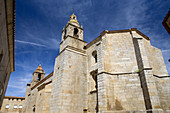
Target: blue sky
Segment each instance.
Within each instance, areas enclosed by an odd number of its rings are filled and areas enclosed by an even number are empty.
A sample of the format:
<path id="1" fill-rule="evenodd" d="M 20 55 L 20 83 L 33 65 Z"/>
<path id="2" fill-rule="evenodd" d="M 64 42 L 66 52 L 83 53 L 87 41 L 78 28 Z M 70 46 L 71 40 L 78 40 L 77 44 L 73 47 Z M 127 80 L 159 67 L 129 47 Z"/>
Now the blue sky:
<path id="1" fill-rule="evenodd" d="M 169 9 L 170 4 L 170 0 L 47 0 L 16 0 L 16 26 L 15 49 L 15 71 L 11 74 L 7 89 L 6 96 L 25 96 L 26 87 L 26 83 L 31 82 L 32 74 L 40 63 L 45 71 L 46 76 L 53 71 L 54 66 L 55 58 L 59 53 L 59 45 L 61 38 L 61 32 L 63 28 L 69 20 L 69 16 L 73 13 L 73 8 L 80 24 L 82 24 L 84 29 L 84 40 L 89 42 L 96 38 L 103 30 L 119 30 L 123 29 L 136 28 L 149 37 L 150 37 L 152 45 L 162 50 L 162 51 L 169 74 L 170 74 L 170 63 L 167 61 L 170 57 L 170 37 L 162 25 L 162 22 Z"/>

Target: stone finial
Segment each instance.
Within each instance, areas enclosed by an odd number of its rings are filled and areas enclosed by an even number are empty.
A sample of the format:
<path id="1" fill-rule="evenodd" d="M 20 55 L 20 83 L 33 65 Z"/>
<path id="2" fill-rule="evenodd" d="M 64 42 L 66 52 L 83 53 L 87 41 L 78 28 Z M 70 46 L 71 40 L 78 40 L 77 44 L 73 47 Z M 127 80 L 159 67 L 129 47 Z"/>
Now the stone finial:
<path id="1" fill-rule="evenodd" d="M 41 66 L 41 63 L 37 68 L 36 70 L 43 70 Z"/>
<path id="2" fill-rule="evenodd" d="M 79 27 L 79 25 L 76 15 L 73 13 L 70 17 L 70 19 L 68 23 L 76 23 Z"/>
<path id="3" fill-rule="evenodd" d="M 81 23 L 81 28 L 83 28 L 83 25 Z"/>

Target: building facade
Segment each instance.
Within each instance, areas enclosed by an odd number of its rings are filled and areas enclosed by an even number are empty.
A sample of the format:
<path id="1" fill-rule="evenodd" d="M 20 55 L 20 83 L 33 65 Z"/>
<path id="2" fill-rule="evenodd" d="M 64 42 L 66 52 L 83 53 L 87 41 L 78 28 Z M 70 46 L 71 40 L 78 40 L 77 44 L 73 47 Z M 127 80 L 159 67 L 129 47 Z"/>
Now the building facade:
<path id="1" fill-rule="evenodd" d="M 25 112 L 28 113 L 128 113 L 140 112 L 147 113 L 170 113 L 170 77 L 168 74 L 161 51 L 150 44 L 150 38 L 145 35 L 135 28 L 111 31 L 104 30 L 98 37 L 89 43 L 83 40 L 83 27 L 79 25 L 77 18 L 74 14 L 72 14 L 69 21 L 63 29 L 60 47 L 60 52 L 55 60 L 54 71 L 46 77 L 44 79 L 44 72 L 40 64 L 33 74 L 31 83 L 27 84 L 26 98 L 25 103 Z"/>
<path id="2" fill-rule="evenodd" d="M 15 31 L 15 4 L 14 0 L 0 0 L 0 109 L 1 107 L 6 90 L 8 83 L 11 72 L 13 72 L 15 69 L 15 51 Z"/>
<path id="3" fill-rule="evenodd" d="M 25 103 L 25 97 L 19 97 L 5 96 L 3 102 L 1 109 L 2 113 L 23 113 L 23 111 L 25 108 L 24 109 Z"/>

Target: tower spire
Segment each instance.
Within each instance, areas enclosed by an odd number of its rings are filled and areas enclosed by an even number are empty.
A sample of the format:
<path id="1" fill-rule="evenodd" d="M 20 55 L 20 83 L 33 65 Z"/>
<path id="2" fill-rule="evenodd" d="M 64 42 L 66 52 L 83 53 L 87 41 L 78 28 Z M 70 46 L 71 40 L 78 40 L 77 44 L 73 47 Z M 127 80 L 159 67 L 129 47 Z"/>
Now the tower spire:
<path id="1" fill-rule="evenodd" d="M 74 13 L 73 11 L 73 13 L 70 17 L 70 20 L 67 22 L 70 23 L 78 27 L 79 27 L 79 25 L 76 15 Z"/>

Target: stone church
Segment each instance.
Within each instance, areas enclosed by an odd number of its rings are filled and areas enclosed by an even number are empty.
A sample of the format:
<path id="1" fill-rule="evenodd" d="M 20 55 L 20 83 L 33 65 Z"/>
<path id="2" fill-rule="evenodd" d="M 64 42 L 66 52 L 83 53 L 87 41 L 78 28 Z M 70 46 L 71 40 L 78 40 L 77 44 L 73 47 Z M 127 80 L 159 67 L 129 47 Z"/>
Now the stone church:
<path id="1" fill-rule="evenodd" d="M 95 39 L 88 44 L 83 38 L 83 27 L 79 25 L 76 15 L 72 14 L 69 21 L 63 29 L 62 32 L 59 55 L 55 59 L 54 71 L 52 73 L 45 77 L 45 73 L 40 64 L 33 74 L 31 83 L 28 83 L 25 98 L 25 108 L 24 112 L 29 113 L 147 113 L 170 113 L 170 77 L 167 71 L 161 51 L 150 44 L 150 38 L 145 35 L 135 28 L 111 31 L 105 30 Z"/>

